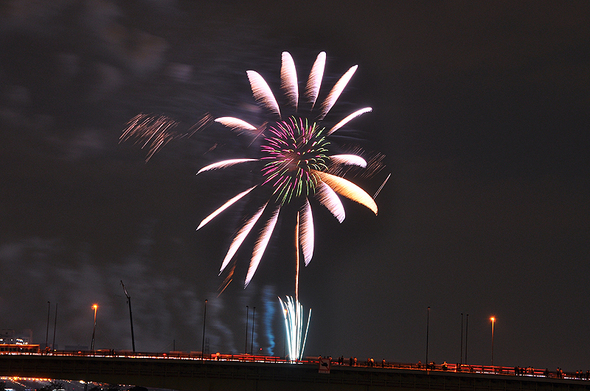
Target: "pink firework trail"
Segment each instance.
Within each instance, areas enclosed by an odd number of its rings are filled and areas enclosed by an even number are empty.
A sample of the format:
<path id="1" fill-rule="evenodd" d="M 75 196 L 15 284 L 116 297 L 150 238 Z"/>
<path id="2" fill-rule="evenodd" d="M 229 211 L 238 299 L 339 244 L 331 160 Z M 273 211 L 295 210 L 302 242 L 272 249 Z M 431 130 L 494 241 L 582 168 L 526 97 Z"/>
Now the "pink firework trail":
<path id="1" fill-rule="evenodd" d="M 123 132 L 119 139 L 119 143 L 125 142 L 133 139 L 135 145 L 141 145 L 141 149 L 147 149 L 146 162 L 150 160 L 156 152 L 157 152 L 172 140 L 190 137 L 200 130 L 201 130 L 211 122 L 211 116 L 208 114 L 205 115 L 185 133 L 177 131 L 178 122 L 164 115 L 160 115 L 146 114 L 142 113 L 137 115 L 128 122 L 127 127 Z"/>

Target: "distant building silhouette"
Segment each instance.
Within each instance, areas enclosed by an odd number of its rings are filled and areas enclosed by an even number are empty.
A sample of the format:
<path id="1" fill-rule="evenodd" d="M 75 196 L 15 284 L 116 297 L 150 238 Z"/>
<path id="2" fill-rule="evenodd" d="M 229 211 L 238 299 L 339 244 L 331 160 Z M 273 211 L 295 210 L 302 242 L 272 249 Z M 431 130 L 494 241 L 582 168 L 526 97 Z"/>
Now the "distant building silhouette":
<path id="1" fill-rule="evenodd" d="M 5 344 L 32 344 L 33 340 L 33 334 L 31 329 L 26 329 L 17 332 L 13 329 L 0 329 L 0 343 Z"/>

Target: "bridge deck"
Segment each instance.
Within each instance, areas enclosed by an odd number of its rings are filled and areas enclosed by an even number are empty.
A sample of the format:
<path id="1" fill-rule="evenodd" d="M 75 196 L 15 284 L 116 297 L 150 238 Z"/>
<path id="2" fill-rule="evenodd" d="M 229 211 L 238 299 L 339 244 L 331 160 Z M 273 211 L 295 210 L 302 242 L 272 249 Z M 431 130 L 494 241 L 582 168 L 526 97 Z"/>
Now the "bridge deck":
<path id="1" fill-rule="evenodd" d="M 444 390 L 455 391 L 590 391 L 590 381 L 541 377 L 485 374 L 478 373 L 347 366 L 332 366 L 329 374 L 319 373 L 317 364 L 298 364 L 263 362 L 246 362 L 165 358 L 149 358 L 48 355 L 0 355 L 0 376 L 39 377 L 56 379 L 93 381 L 114 384 L 126 384 L 186 391 L 203 390 L 302 390 L 387 390 L 410 391 Z"/>

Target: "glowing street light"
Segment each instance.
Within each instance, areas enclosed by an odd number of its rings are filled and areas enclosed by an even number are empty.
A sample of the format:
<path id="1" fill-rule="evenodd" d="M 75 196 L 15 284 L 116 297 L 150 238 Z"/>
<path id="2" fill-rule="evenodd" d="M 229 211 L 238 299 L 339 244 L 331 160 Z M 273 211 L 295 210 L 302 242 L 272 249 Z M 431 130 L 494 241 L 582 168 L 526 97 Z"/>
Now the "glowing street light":
<path id="1" fill-rule="evenodd" d="M 493 315 L 490 319 L 491 323 L 491 363 L 493 367 L 494 365 L 494 335 L 495 323 L 496 319 Z"/>
<path id="2" fill-rule="evenodd" d="M 95 343 L 95 335 L 97 320 L 97 311 L 98 305 L 96 304 L 95 303 L 92 307 L 93 310 L 94 308 L 94 317 L 93 330 L 90 349 L 92 351 L 94 351 Z"/>

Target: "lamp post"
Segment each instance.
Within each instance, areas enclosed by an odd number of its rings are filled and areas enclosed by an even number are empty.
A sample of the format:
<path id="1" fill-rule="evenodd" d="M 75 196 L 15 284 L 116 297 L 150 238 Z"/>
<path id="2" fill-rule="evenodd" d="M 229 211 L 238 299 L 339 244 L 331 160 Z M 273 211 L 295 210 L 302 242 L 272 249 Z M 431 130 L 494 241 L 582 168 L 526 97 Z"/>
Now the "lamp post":
<path id="1" fill-rule="evenodd" d="M 207 304 L 208 300 L 207 299 L 205 300 L 204 309 L 203 325 L 202 346 L 201 350 L 202 356 L 202 361 L 204 357 L 204 347 L 205 341 L 206 323 L 206 318 Z"/>
<path id="2" fill-rule="evenodd" d="M 428 363 L 429 343 L 429 324 L 430 310 L 430 306 L 428 306 L 427 311 L 427 318 L 426 337 L 426 354 L 425 365 L 427 369 L 428 367 Z"/>
<path id="3" fill-rule="evenodd" d="M 249 314 L 249 306 L 246 306 L 246 311 L 247 309 L 246 316 L 246 322 L 245 341 L 245 354 L 249 353 L 248 352 L 247 345 L 248 347 L 248 332 Z"/>
<path id="4" fill-rule="evenodd" d="M 465 314 L 461 313 L 461 331 L 460 350 L 460 363 L 459 361 L 460 367 L 463 363 L 463 330 L 464 322 L 463 324 L 464 319 L 464 315 Z"/>
<path id="5" fill-rule="evenodd" d="M 95 343 L 95 335 L 97 320 L 97 310 L 98 306 L 99 305 L 95 304 L 91 307 L 94 311 L 94 315 L 93 330 L 90 349 L 92 351 L 94 351 Z"/>
<path id="6" fill-rule="evenodd" d="M 255 312 L 256 307 L 253 307 L 253 313 L 252 324 L 252 328 L 251 335 L 252 333 L 251 340 L 251 345 L 250 354 L 253 354 L 253 342 L 254 338 L 255 320 Z"/>
<path id="7" fill-rule="evenodd" d="M 494 335 L 495 323 L 496 319 L 493 315 L 490 319 L 491 323 L 491 363 L 493 367 L 494 365 Z"/>
<path id="8" fill-rule="evenodd" d="M 48 305 L 47 322 L 46 332 L 45 345 L 45 349 L 49 348 L 48 347 L 48 334 L 49 330 L 50 312 L 50 305 L 51 307 L 50 301 L 47 301 Z"/>
<path id="9" fill-rule="evenodd" d="M 58 303 L 56 303 L 55 312 L 54 324 L 53 335 L 52 349 L 54 350 L 56 349 L 55 346 L 56 333 L 57 319 Z"/>
<path id="10" fill-rule="evenodd" d="M 287 338 L 288 330 L 286 327 L 285 330 L 283 342 L 283 356 L 286 360 L 286 352 Z M 288 312 L 287 308 L 284 308 L 284 316 L 287 320 Z M 291 348 L 289 346 L 289 352 L 291 352 Z"/>
<path id="11" fill-rule="evenodd" d="M 468 329 L 469 321 L 468 323 L 469 318 L 469 314 L 466 314 L 465 334 L 465 351 L 464 362 L 467 363 L 468 361 Z"/>
<path id="12" fill-rule="evenodd" d="M 135 347 L 134 334 L 131 304 L 131 298 L 126 289 L 124 285 L 122 280 L 121 279 L 121 284 L 124 291 L 125 296 L 126 296 L 129 308 L 130 321 L 131 331 L 132 345 L 133 353 L 137 352 L 136 351 Z"/>

